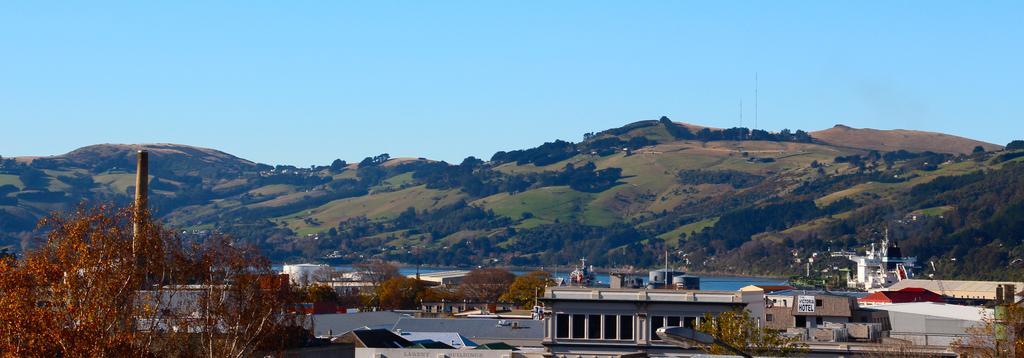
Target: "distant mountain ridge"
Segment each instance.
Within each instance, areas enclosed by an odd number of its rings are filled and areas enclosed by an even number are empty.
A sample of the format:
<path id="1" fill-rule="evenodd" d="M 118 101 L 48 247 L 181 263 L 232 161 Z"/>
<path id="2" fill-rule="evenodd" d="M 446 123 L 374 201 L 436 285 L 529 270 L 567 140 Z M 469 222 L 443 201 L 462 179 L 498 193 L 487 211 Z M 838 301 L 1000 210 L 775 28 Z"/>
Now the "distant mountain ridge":
<path id="1" fill-rule="evenodd" d="M 212 149 L 179 144 L 161 143 L 152 144 L 100 144 L 83 147 L 61 155 L 45 157 L 33 157 L 27 161 L 56 163 L 91 169 L 95 172 L 100 172 L 115 169 L 134 169 L 136 153 L 141 150 L 145 150 L 149 152 L 153 162 L 152 168 L 157 172 L 169 171 L 179 175 L 214 168 L 233 172 L 250 171 L 255 170 L 256 163 L 243 159 L 221 151 Z"/>
<path id="2" fill-rule="evenodd" d="M 584 135 L 580 142 L 554 141 L 531 148 L 497 152 L 490 158 L 468 158 L 457 164 L 418 158 L 392 158 L 385 153 L 353 164 L 340 160 L 311 167 L 260 164 L 214 149 L 174 144 L 103 144 L 84 147 L 62 155 L 0 159 L 0 247 L 31 245 L 36 220 L 52 211 L 69 210 L 82 201 L 126 203 L 133 189 L 136 151 L 150 151 L 152 207 L 161 220 L 192 235 L 212 231 L 225 232 L 261 248 L 276 260 L 327 260 L 349 262 L 375 256 L 390 260 L 453 266 L 507 265 L 530 266 L 566 264 L 584 256 L 601 266 L 656 266 L 665 249 L 671 248 L 677 262 L 688 270 L 787 275 L 805 271 L 792 259 L 832 249 L 862 250 L 887 226 L 908 253 L 937 260 L 934 275 L 975 278 L 1011 272 L 1009 262 L 1024 262 L 1024 245 L 1005 237 L 1024 217 L 1024 173 L 1024 151 L 1006 151 L 1001 146 L 950 135 L 918 131 L 858 129 L 840 126 L 816 132 L 790 131 L 770 132 L 736 128 L 723 129 L 676 122 L 664 117 Z M 970 259 L 980 254 L 995 266 L 964 267 L 941 264 L 941 258 Z M 822 265 L 842 266 L 846 263 L 825 261 Z"/>
<path id="3" fill-rule="evenodd" d="M 812 137 L 825 143 L 833 145 L 855 148 L 885 151 L 907 150 L 916 152 L 929 151 L 940 153 L 969 154 L 979 145 L 987 151 L 1000 150 L 1003 146 L 990 143 L 942 133 L 900 129 L 888 130 L 882 130 L 867 128 L 853 128 L 840 124 L 828 129 L 811 132 Z"/>

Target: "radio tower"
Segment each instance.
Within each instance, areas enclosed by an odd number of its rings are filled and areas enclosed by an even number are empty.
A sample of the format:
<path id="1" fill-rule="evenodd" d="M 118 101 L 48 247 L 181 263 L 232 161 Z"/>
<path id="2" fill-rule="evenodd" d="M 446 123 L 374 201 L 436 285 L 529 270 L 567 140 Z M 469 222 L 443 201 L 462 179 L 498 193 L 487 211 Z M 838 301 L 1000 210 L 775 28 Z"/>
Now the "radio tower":
<path id="1" fill-rule="evenodd" d="M 757 129 L 758 117 L 758 74 L 759 73 L 755 72 L 755 114 L 754 129 Z"/>
<path id="2" fill-rule="evenodd" d="M 740 99 L 739 106 L 739 127 L 743 127 L 743 103 L 742 99 Z"/>

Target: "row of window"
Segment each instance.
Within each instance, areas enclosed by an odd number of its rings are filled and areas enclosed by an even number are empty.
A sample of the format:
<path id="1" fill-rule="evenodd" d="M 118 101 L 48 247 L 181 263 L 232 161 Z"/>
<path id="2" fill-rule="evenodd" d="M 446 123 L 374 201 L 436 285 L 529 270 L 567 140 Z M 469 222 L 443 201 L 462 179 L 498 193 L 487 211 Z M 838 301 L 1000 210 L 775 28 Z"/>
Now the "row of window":
<path id="1" fill-rule="evenodd" d="M 556 338 L 565 339 L 614 340 L 634 340 L 634 317 L 629 315 L 555 314 L 556 328 Z M 656 330 L 663 327 L 679 327 L 696 328 L 699 323 L 699 317 L 661 316 L 651 316 L 649 321 L 652 340 L 662 340 L 656 333 Z"/>
<path id="2" fill-rule="evenodd" d="M 634 318 L 630 315 L 608 315 L 558 314 L 555 316 L 556 324 L 556 338 L 570 339 L 613 340 L 634 340 Z"/>

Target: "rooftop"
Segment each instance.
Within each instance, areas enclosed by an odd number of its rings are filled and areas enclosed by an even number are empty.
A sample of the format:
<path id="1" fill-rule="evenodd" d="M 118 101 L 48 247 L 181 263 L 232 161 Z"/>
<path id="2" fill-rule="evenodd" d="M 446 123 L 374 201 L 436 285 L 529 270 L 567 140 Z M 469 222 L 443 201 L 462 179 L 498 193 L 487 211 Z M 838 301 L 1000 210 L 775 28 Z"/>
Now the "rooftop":
<path id="1" fill-rule="evenodd" d="M 391 330 L 406 332 L 453 332 L 472 340 L 482 339 L 499 341 L 504 340 L 534 340 L 538 342 L 544 338 L 544 321 L 536 320 L 522 320 L 506 321 L 491 319 L 475 319 L 471 318 L 453 319 L 421 318 L 403 317 L 394 324 Z"/>
<path id="2" fill-rule="evenodd" d="M 896 291 L 880 291 L 872 293 L 864 297 L 859 298 L 858 301 L 863 302 L 882 302 L 897 303 L 920 302 L 945 302 L 941 296 L 929 290 L 920 288 L 906 288 Z"/>
<path id="3" fill-rule="evenodd" d="M 915 302 L 911 303 L 902 303 L 871 306 L 864 309 L 916 314 L 935 317 L 981 322 L 986 317 L 992 317 L 992 310 L 984 308 L 931 302 Z"/>
<path id="4" fill-rule="evenodd" d="M 474 347 L 478 344 L 456 332 L 439 332 L 435 331 L 425 332 L 414 332 L 402 330 L 400 331 L 396 329 L 395 331 L 398 335 L 407 340 L 414 343 L 418 343 L 426 341 L 432 341 L 442 343 L 454 348 Z"/>
<path id="5" fill-rule="evenodd" d="M 411 342 L 385 329 L 374 329 L 370 330 L 354 330 L 345 334 L 341 337 L 335 339 L 336 342 L 349 343 L 356 344 L 357 347 L 376 348 L 403 348 L 412 345 Z"/>
<path id="6" fill-rule="evenodd" d="M 942 295 L 959 298 L 972 298 L 995 299 L 996 287 L 1001 284 L 1015 284 L 1017 289 L 1024 288 L 1024 283 L 1020 282 L 998 281 L 970 281 L 948 280 L 907 279 L 898 282 L 884 290 L 893 291 L 900 290 L 906 288 L 923 288 Z"/>
<path id="7" fill-rule="evenodd" d="M 462 277 L 467 275 L 470 271 L 458 270 L 451 271 L 445 271 L 425 273 L 419 273 L 420 278 L 447 278 Z M 416 276 L 414 274 L 409 276 Z"/>
<path id="8" fill-rule="evenodd" d="M 869 295 L 865 292 L 851 291 L 838 291 L 816 290 L 806 290 L 790 289 L 792 290 L 787 290 L 772 292 L 768 295 L 773 296 L 784 296 L 807 295 L 816 295 L 839 296 L 858 298 Z"/>
<path id="9" fill-rule="evenodd" d="M 741 288 L 740 291 L 747 291 L 760 290 L 766 293 L 772 293 L 782 291 L 786 291 L 795 290 L 796 288 L 792 286 L 786 285 L 749 285 Z"/>
<path id="10" fill-rule="evenodd" d="M 659 302 L 709 302 L 732 303 L 742 303 L 741 297 L 735 291 L 718 291 L 655 289 L 626 289 L 596 288 L 561 287 L 552 287 L 547 289 L 542 298 L 545 301 L 571 300 L 576 301 L 582 300 L 595 301 L 636 301 Z"/>
<path id="11" fill-rule="evenodd" d="M 303 264 L 286 264 L 282 266 L 285 267 L 314 267 L 318 268 L 325 267 L 329 267 L 328 265 L 324 264 L 323 264 L 301 263 Z"/>
<path id="12" fill-rule="evenodd" d="M 365 312 L 345 314 L 327 314 L 311 315 L 315 336 L 326 336 L 330 334 L 336 336 L 340 335 L 352 330 L 361 329 L 391 329 L 401 318 L 409 316 L 403 314 L 387 311 L 381 311 L 377 312 Z"/>

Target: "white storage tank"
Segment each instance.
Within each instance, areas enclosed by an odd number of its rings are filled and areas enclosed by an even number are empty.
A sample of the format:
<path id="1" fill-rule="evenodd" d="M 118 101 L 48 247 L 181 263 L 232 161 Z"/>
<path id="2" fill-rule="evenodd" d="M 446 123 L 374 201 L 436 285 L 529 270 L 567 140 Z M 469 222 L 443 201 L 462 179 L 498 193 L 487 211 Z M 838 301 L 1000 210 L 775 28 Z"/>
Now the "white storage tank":
<path id="1" fill-rule="evenodd" d="M 329 266 L 324 264 L 305 264 L 301 264 L 283 265 L 283 273 L 289 276 L 291 283 L 303 286 L 313 283 L 325 280 L 331 270 Z"/>

